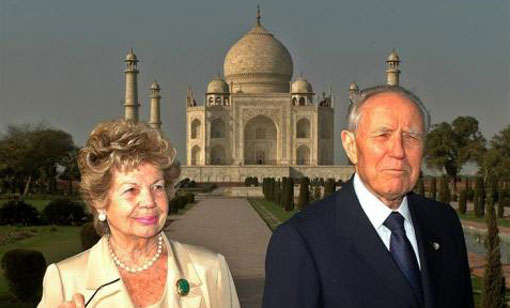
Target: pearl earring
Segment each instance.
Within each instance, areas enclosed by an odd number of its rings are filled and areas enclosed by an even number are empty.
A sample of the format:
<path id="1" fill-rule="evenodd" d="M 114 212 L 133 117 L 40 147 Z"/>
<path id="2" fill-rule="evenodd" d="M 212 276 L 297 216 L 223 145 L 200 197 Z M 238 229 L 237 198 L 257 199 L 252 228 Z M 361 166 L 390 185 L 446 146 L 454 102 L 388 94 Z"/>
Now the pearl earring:
<path id="1" fill-rule="evenodd" d="M 100 212 L 98 216 L 98 220 L 102 222 L 106 221 L 106 219 L 107 217 L 105 212 Z"/>

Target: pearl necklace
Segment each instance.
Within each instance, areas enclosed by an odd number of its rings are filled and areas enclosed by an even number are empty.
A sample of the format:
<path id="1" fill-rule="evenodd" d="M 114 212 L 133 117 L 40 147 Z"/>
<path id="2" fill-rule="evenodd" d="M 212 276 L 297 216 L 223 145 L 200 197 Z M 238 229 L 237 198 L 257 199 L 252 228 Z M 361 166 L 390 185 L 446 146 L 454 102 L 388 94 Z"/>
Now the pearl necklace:
<path id="1" fill-rule="evenodd" d="M 156 254 L 149 260 L 145 262 L 142 266 L 138 267 L 130 267 L 126 265 L 121 261 L 119 259 L 115 254 L 110 244 L 110 236 L 108 236 L 108 246 L 111 257 L 116 265 L 122 269 L 127 271 L 131 273 L 136 273 L 141 272 L 148 269 L 149 268 L 158 260 L 162 253 L 163 239 L 161 232 L 158 237 L 158 241 Z"/>

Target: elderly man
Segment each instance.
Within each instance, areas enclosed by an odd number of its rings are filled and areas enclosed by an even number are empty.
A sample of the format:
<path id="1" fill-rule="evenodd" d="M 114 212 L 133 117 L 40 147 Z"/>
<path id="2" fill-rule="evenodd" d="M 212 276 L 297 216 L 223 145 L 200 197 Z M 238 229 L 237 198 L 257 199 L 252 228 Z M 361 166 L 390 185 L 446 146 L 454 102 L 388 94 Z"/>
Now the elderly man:
<path id="1" fill-rule="evenodd" d="M 269 244 L 266 262 L 266 280 L 263 302 L 263 308 L 312 307 L 356 308 L 385 307 L 399 308 L 420 307 L 473 307 L 472 289 L 463 232 L 457 216 L 451 207 L 416 195 L 411 192 L 419 177 L 425 136 L 429 126 L 429 115 L 420 100 L 406 89 L 396 86 L 380 86 L 364 90 L 352 103 L 348 118 L 348 130 L 341 131 L 342 144 L 355 169 L 355 175 L 337 192 L 295 215 L 275 231 Z"/>

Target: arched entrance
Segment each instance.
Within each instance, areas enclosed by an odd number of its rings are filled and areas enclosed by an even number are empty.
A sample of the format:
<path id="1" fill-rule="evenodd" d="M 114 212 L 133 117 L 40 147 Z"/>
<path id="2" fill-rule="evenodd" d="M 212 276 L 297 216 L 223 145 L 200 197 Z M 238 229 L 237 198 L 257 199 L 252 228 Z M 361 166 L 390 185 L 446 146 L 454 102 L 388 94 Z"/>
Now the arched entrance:
<path id="1" fill-rule="evenodd" d="M 271 165 L 277 163 L 277 128 L 274 122 L 266 116 L 260 115 L 248 121 L 245 126 L 244 131 L 244 163 L 247 165 Z"/>

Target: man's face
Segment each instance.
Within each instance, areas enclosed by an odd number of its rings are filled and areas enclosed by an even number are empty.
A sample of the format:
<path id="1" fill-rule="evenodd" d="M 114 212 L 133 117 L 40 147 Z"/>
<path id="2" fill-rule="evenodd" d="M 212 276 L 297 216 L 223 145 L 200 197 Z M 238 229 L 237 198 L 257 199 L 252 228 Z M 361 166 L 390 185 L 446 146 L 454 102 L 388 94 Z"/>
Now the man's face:
<path id="1" fill-rule="evenodd" d="M 399 94 L 390 92 L 378 94 L 369 98 L 361 108 L 361 118 L 358 123 L 357 132 L 342 131 L 342 142 L 348 156 L 356 167 L 356 171 L 367 188 L 389 207 L 398 207 L 403 196 L 415 186 L 419 176 L 423 151 L 424 135 L 424 126 L 421 113 L 417 106 L 408 99 Z"/>

